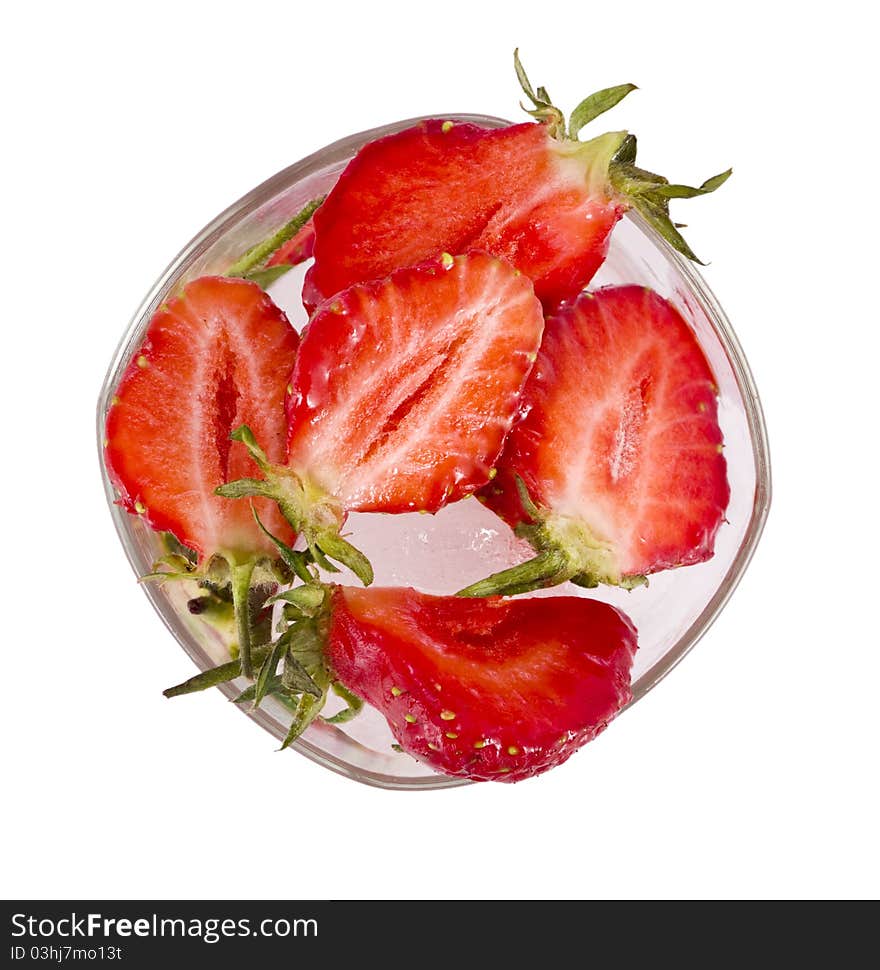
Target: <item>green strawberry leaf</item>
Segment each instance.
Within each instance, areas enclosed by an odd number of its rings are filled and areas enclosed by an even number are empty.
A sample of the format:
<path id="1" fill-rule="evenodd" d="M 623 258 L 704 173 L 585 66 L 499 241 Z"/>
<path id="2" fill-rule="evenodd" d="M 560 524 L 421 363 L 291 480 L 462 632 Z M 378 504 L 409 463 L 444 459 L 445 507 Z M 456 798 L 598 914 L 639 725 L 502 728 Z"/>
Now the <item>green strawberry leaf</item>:
<path id="1" fill-rule="evenodd" d="M 536 108 L 543 107 L 548 107 L 550 103 L 549 99 L 546 95 L 546 89 L 539 87 L 538 92 L 534 90 L 519 57 L 519 51 L 517 47 L 514 51 L 514 66 L 517 78 L 523 91 Z M 542 92 L 544 97 L 540 96 Z"/>
<path id="2" fill-rule="evenodd" d="M 247 274 L 246 278 L 255 283 L 265 290 L 273 283 L 293 268 L 291 264 L 277 264 L 270 267 L 255 270 Z"/>
<path id="3" fill-rule="evenodd" d="M 277 640 L 272 649 L 260 668 L 254 687 L 253 709 L 257 708 L 268 690 L 271 678 L 275 675 L 282 658 L 286 655 L 293 632 L 292 627 Z"/>
<path id="4" fill-rule="evenodd" d="M 241 665 L 240 660 L 236 659 L 204 671 L 175 686 L 163 691 L 163 695 L 169 698 L 201 691 L 235 679 L 241 676 Z M 269 648 L 255 648 L 253 655 L 255 660 L 263 660 Z"/>
<path id="5" fill-rule="evenodd" d="M 669 200 L 677 198 L 692 198 L 713 192 L 726 182 L 732 173 L 731 169 L 712 177 L 697 187 L 671 183 L 664 177 L 635 166 L 637 143 L 635 136 L 627 135 L 616 152 L 608 168 L 608 177 L 614 192 L 639 213 L 651 227 L 675 249 L 687 258 L 703 266 L 678 230 L 679 226 L 669 216 Z"/>
<path id="6" fill-rule="evenodd" d="M 624 84 L 603 89 L 590 95 L 578 104 L 571 114 L 569 121 L 569 134 L 571 138 L 576 139 L 580 131 L 593 120 L 612 108 L 631 92 L 638 89 L 635 84 Z"/>
<path id="7" fill-rule="evenodd" d="M 523 509 L 532 522 L 537 523 L 542 520 L 541 512 L 531 497 L 526 486 L 524 481 L 519 474 L 515 474 L 515 483 L 519 499 Z"/>
<path id="8" fill-rule="evenodd" d="M 338 681 L 334 681 L 331 685 L 333 692 L 343 699 L 348 706 L 330 717 L 322 718 L 327 724 L 341 724 L 350 721 L 360 713 L 364 705 L 364 701 Z"/>
<path id="9" fill-rule="evenodd" d="M 269 483 L 261 479 L 243 478 L 218 486 L 213 493 L 221 497 L 236 499 L 255 496 L 274 498 L 274 489 Z"/>
<path id="10" fill-rule="evenodd" d="M 308 568 L 311 556 L 309 552 L 295 551 L 280 539 L 272 534 L 261 521 L 255 507 L 251 503 L 251 510 L 256 523 L 260 529 L 278 549 L 281 559 L 287 564 L 297 577 L 305 583 L 311 583 L 315 580 Z"/>
<path id="11" fill-rule="evenodd" d="M 138 582 L 163 581 L 169 580 L 178 581 L 188 580 L 197 581 L 199 576 L 192 572 L 174 572 L 166 570 L 158 570 L 138 577 Z"/>
<path id="12" fill-rule="evenodd" d="M 198 557 L 195 551 L 186 546 L 177 539 L 171 532 L 165 531 L 160 534 L 160 540 L 168 555 L 179 556 L 185 559 L 194 566 L 197 562 Z"/>
<path id="13" fill-rule="evenodd" d="M 372 583 L 374 576 L 372 566 L 366 556 L 343 538 L 338 533 L 327 530 L 322 532 L 317 536 L 316 543 L 320 550 L 328 556 L 348 567 L 361 581 L 366 587 Z"/>
<path id="14" fill-rule="evenodd" d="M 556 585 L 571 577 L 571 565 L 565 553 L 560 550 L 553 549 L 544 551 L 528 561 L 493 574 L 459 591 L 455 595 L 462 597 L 510 596 Z"/>
<path id="15" fill-rule="evenodd" d="M 320 700 L 309 693 L 304 693 L 299 698 L 291 724 L 279 750 L 283 750 L 290 746 L 307 728 L 318 714 L 321 708 Z"/>
<path id="16" fill-rule="evenodd" d="M 313 617 L 317 615 L 324 603 L 326 592 L 322 585 L 308 584 L 279 593 L 272 598 L 272 602 L 282 601 L 291 604 L 296 607 L 297 611 L 306 617 Z"/>
<path id="17" fill-rule="evenodd" d="M 229 439 L 244 444 L 253 460 L 264 473 L 271 471 L 271 466 L 264 451 L 259 445 L 253 432 L 248 425 L 243 424 L 230 432 Z"/>
<path id="18" fill-rule="evenodd" d="M 518 48 L 514 52 L 514 68 L 521 88 L 534 107 L 530 109 L 521 103 L 523 110 L 540 122 L 547 125 L 551 136 L 559 138 L 565 138 L 565 121 L 561 111 L 551 103 L 546 87 L 539 86 L 536 91 L 532 86 L 520 60 Z"/>
<path id="19" fill-rule="evenodd" d="M 725 183 L 732 173 L 732 169 L 729 169 L 707 180 L 700 187 L 694 187 L 678 184 L 659 184 L 651 190 L 654 195 L 661 198 L 691 198 L 711 193 Z"/>
<path id="20" fill-rule="evenodd" d="M 291 691 L 308 693 L 320 699 L 324 693 L 303 665 L 294 657 L 292 653 L 288 650 L 284 657 L 284 665 L 282 675 L 282 683 L 284 687 Z"/>

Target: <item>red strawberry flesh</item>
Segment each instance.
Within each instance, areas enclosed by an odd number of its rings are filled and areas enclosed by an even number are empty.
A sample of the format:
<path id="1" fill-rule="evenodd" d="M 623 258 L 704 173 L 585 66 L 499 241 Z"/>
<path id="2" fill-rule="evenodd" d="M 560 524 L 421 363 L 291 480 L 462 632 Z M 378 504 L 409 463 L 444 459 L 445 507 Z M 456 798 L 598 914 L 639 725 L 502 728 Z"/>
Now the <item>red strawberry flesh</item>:
<path id="1" fill-rule="evenodd" d="M 593 543 L 595 580 L 610 582 L 709 559 L 730 496 L 718 416 L 716 380 L 692 330 L 673 306 L 650 289 L 624 285 L 588 293 L 547 321 L 542 349 L 523 396 L 523 417 L 512 432 L 500 462 L 498 478 L 484 491 L 485 501 L 513 526 L 529 523 L 515 483 L 517 475 L 545 518 L 542 539 Z"/>
<path id="2" fill-rule="evenodd" d="M 507 263 L 481 252 L 454 258 L 447 256 L 396 272 L 385 280 L 351 287 L 320 307 L 305 330 L 293 375 L 288 411 L 290 427 L 287 466 L 316 488 L 332 496 L 347 511 L 403 512 L 417 509 L 433 511 L 475 490 L 488 480 L 517 410 L 522 389 L 540 344 L 544 321 L 530 281 Z"/>
<path id="3" fill-rule="evenodd" d="M 234 502 L 214 495 L 214 489 L 230 478 L 256 475 L 256 469 L 243 444 L 229 440 L 229 431 L 244 422 L 254 428 L 272 459 L 283 460 L 287 427 L 283 399 L 299 340 L 283 313 L 256 284 L 238 279 L 203 277 L 188 284 L 182 294 L 158 310 L 150 322 L 144 340 L 121 379 L 106 420 L 106 463 L 125 509 L 143 515 L 153 529 L 170 531 L 203 560 L 218 552 L 236 557 L 275 553 L 272 545 L 257 527 L 247 502 Z M 268 529 L 289 543 L 295 536 L 272 502 L 259 498 L 254 502 Z"/>
<path id="4" fill-rule="evenodd" d="M 458 253 L 478 248 L 508 260 L 534 281 L 536 295 L 550 307 L 584 287 L 606 256 L 609 232 L 627 206 L 612 197 L 605 175 L 612 148 L 619 145 L 622 135 L 600 145 L 552 138 L 546 126 L 530 123 L 490 129 L 467 123 L 434 120 L 369 143 L 355 156 L 315 216 L 315 263 L 305 278 L 304 301 L 309 308 L 356 282 L 375 279 L 444 251 Z"/>
<path id="5" fill-rule="evenodd" d="M 327 652 L 331 667 L 342 683 L 383 712 L 401 748 L 440 771 L 477 780 L 519 781 L 562 763 L 579 747 L 596 736 L 630 699 L 630 671 L 636 647 L 636 630 L 624 615 L 608 605 L 578 597 L 473 600 L 431 596 L 408 589 L 391 588 L 366 590 L 338 587 L 333 590 Z"/>

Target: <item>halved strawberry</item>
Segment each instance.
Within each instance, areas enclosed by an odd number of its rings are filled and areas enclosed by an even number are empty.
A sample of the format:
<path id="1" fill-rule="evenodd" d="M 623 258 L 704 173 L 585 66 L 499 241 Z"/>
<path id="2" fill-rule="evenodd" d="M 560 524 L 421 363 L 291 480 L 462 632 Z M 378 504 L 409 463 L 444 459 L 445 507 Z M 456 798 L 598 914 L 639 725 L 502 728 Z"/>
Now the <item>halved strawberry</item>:
<path id="1" fill-rule="evenodd" d="M 326 656 L 335 675 L 347 687 L 382 712 L 403 749 L 442 772 L 478 780 L 518 781 L 558 765 L 602 730 L 630 699 L 630 671 L 636 647 L 636 630 L 623 614 L 606 604 L 577 597 L 466 600 L 426 595 L 411 589 L 359 589 L 335 587 L 332 594 Z"/>
<path id="2" fill-rule="evenodd" d="M 441 772 L 477 780 L 518 781 L 555 767 L 604 729 L 631 698 L 630 674 L 637 643 L 636 628 L 621 611 L 599 602 L 573 596 L 510 600 L 497 597 L 474 600 L 428 595 L 409 588 L 354 588 L 308 584 L 280 594 L 290 625 L 275 644 L 260 651 L 262 663 L 255 682 L 238 699 L 257 702 L 272 693 L 295 712 L 282 748 L 297 738 L 319 714 L 331 688 L 346 700 L 347 707 L 326 720 L 335 724 L 351 719 L 366 700 L 384 715 L 401 748 Z M 164 692 L 171 697 L 206 689 L 240 675 L 232 663 L 205 672 Z"/>
<path id="3" fill-rule="evenodd" d="M 287 426 L 283 401 L 299 340 L 283 313 L 254 282 L 205 276 L 188 284 L 181 295 L 159 309 L 150 321 L 143 342 L 122 377 L 106 418 L 105 461 L 125 509 L 143 517 L 153 529 L 171 532 L 179 541 L 196 552 L 203 572 L 214 557 L 223 557 L 232 571 L 233 591 L 240 601 L 246 594 L 256 560 L 275 553 L 275 546 L 259 527 L 247 503 L 232 503 L 213 494 L 219 483 L 257 471 L 244 446 L 230 440 L 230 429 L 245 422 L 255 428 L 272 459 L 280 462 L 285 452 Z M 285 542 L 292 542 L 295 535 L 272 502 L 259 498 L 255 505 L 268 528 Z"/>
<path id="4" fill-rule="evenodd" d="M 522 419 L 510 435 L 494 479 L 482 498 L 539 551 L 537 558 L 470 586 L 459 595 L 511 594 L 571 580 L 585 586 L 607 583 L 632 586 L 654 571 L 708 560 L 730 496 L 718 422 L 715 379 L 693 332 L 670 303 L 648 288 L 625 285 L 582 294 L 575 303 L 548 319 L 541 351 L 523 396 Z"/>
<path id="5" fill-rule="evenodd" d="M 349 565 L 367 585 L 371 577 L 370 565 L 337 535 L 347 511 L 400 512 L 415 510 L 433 511 L 478 489 L 488 481 L 518 408 L 522 388 L 540 344 L 544 320 L 530 281 L 506 262 L 477 252 L 454 258 L 448 255 L 396 272 L 384 280 L 351 287 L 320 307 L 306 327 L 291 380 L 288 412 L 290 425 L 287 460 L 282 467 L 261 454 L 247 428 L 241 434 L 264 471 L 266 482 L 230 483 L 219 491 L 224 496 L 259 494 L 274 498 L 296 530 L 304 534 L 317 562 L 325 555 Z"/>
<path id="6" fill-rule="evenodd" d="M 636 139 L 625 131 L 611 132 L 582 143 L 576 139 L 581 128 L 634 90 L 633 84 L 606 89 L 586 98 L 572 114 L 568 127 L 542 87 L 534 92 L 516 56 L 515 62 L 521 85 L 535 106 L 532 112 L 541 122 L 491 129 L 468 123 L 432 120 L 366 145 L 347 167 L 315 216 L 314 264 L 307 273 L 303 298 L 308 309 L 356 282 L 378 278 L 443 251 L 459 253 L 478 248 L 508 260 L 533 280 L 536 294 L 549 310 L 578 293 L 589 281 L 606 257 L 610 231 L 626 210 L 634 207 L 670 242 L 689 258 L 696 259 L 668 216 L 668 200 L 713 192 L 731 173 L 725 172 L 697 188 L 675 184 L 635 166 Z"/>

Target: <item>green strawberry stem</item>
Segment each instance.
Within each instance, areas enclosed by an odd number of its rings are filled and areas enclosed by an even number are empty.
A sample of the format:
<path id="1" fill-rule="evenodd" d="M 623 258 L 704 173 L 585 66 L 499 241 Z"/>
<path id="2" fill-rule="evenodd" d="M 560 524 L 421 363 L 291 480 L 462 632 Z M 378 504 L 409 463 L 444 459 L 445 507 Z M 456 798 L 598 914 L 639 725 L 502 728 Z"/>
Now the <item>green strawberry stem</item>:
<path id="1" fill-rule="evenodd" d="M 501 595 L 515 595 L 558 584 L 570 578 L 569 563 L 564 553 L 559 550 L 553 549 L 541 553 L 526 562 L 491 575 L 455 593 L 460 597 L 481 597 Z"/>
<path id="2" fill-rule="evenodd" d="M 242 675 L 248 678 L 253 677 L 253 671 L 250 610 L 249 597 L 255 562 L 252 558 L 239 562 L 230 562 L 231 586 Z"/>
<path id="3" fill-rule="evenodd" d="M 230 266 L 226 273 L 227 276 L 251 279 L 259 272 L 271 274 L 272 279 L 261 281 L 265 285 L 284 273 L 288 267 L 272 267 L 263 271 L 263 264 L 285 243 L 295 236 L 308 221 L 324 200 L 323 196 L 309 202 L 287 223 L 266 239 L 252 247 L 242 256 Z"/>
<path id="4" fill-rule="evenodd" d="M 165 697 L 170 698 L 200 691 L 234 680 L 242 675 L 240 659 L 236 659 L 207 670 L 200 673 L 177 685 L 162 691 Z M 262 646 L 254 649 L 252 656 L 255 661 L 262 661 L 268 650 L 268 646 Z"/>
<path id="5" fill-rule="evenodd" d="M 690 248 L 669 216 L 669 200 L 675 198 L 692 198 L 714 192 L 731 176 L 731 168 L 707 180 L 697 187 L 680 184 L 670 184 L 666 178 L 636 167 L 636 137 L 624 131 L 605 134 L 584 143 L 572 153 L 580 157 L 587 167 L 587 179 L 595 193 L 609 195 L 627 209 L 634 209 L 675 249 L 689 259 L 703 265 Z M 577 136 L 586 125 L 613 107 L 637 87 L 631 83 L 599 90 L 581 101 L 571 114 L 567 129 L 562 112 L 552 104 L 545 88 L 533 89 L 515 49 L 514 66 L 520 86 L 534 107 L 523 109 L 546 126 L 550 135 L 566 149 L 581 145 Z"/>
<path id="6" fill-rule="evenodd" d="M 325 723 L 332 724 L 339 724 L 346 723 L 351 720 L 359 714 L 363 707 L 364 701 L 359 697 L 339 682 L 332 683 L 331 688 L 335 694 L 341 698 L 346 702 L 347 706 L 334 715 L 324 718 Z"/>
<path id="7" fill-rule="evenodd" d="M 305 693 L 300 696 L 291 724 L 279 750 L 284 750 L 303 733 L 319 713 L 323 704 L 311 694 Z"/>
<path id="8" fill-rule="evenodd" d="M 329 607 L 328 586 L 313 580 L 310 584 L 283 591 L 268 602 L 283 602 L 290 613 L 290 623 L 274 643 L 253 646 L 250 652 L 253 670 L 257 671 L 252 683 L 233 699 L 236 704 L 250 703 L 252 711 L 270 694 L 291 711 L 293 718 L 282 744 L 282 750 L 295 741 L 320 713 L 331 689 L 346 702 L 346 707 L 333 716 L 326 718 L 326 723 L 337 724 L 348 722 L 361 711 L 364 701 L 334 679 L 325 659 L 326 617 Z M 203 690 L 244 676 L 244 650 L 239 658 L 203 672 L 164 692 L 167 698 Z"/>
<path id="9" fill-rule="evenodd" d="M 260 496 L 272 499 L 295 531 L 304 537 L 313 561 L 326 571 L 337 572 L 337 568 L 331 563 L 331 559 L 346 566 L 367 586 L 373 582 L 373 569 L 367 557 L 338 534 L 344 520 L 344 513 L 338 501 L 311 482 L 285 467 L 272 465 L 256 440 L 250 428 L 243 424 L 231 433 L 231 439 L 243 443 L 264 475 L 264 479 L 245 478 L 224 484 L 215 490 L 215 494 L 229 498 Z"/>

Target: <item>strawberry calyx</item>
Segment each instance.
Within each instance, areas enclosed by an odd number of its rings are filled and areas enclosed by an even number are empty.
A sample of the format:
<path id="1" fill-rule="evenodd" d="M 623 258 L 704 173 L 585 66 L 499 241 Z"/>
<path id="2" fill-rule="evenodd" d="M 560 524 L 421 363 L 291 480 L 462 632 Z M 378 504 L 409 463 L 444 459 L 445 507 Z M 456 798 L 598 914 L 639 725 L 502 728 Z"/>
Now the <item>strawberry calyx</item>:
<path id="1" fill-rule="evenodd" d="M 578 136 L 584 127 L 617 104 L 638 87 L 630 83 L 603 89 L 588 96 L 572 111 L 567 127 L 562 111 L 553 105 L 545 87 L 534 89 L 523 68 L 516 49 L 514 53 L 514 66 L 520 85 L 534 107 L 522 106 L 525 111 L 546 127 L 549 135 L 556 140 L 560 151 L 577 157 L 585 167 L 587 181 L 592 191 L 599 191 L 616 201 L 623 210 L 635 209 L 671 246 L 687 258 L 702 265 L 669 216 L 669 201 L 676 198 L 686 199 L 709 194 L 723 185 L 732 173 L 732 168 L 720 173 L 697 186 L 670 183 L 666 178 L 635 166 L 637 138 L 626 131 L 611 132 L 581 143 Z M 576 145 L 576 151 L 565 151 Z"/>
<path id="2" fill-rule="evenodd" d="M 529 108 L 521 103 L 522 109 L 540 122 L 546 125 L 550 134 L 558 139 L 567 137 L 566 125 L 564 115 L 552 102 L 546 88 L 540 86 L 535 90 L 530 82 L 519 58 L 519 52 L 517 47 L 514 51 L 514 66 L 518 80 L 523 91 L 535 107 Z"/>
<path id="3" fill-rule="evenodd" d="M 234 499 L 251 496 L 260 496 L 272 499 L 295 531 L 303 537 L 314 562 L 327 572 L 339 572 L 330 560 L 346 565 L 367 587 L 373 581 L 373 569 L 368 559 L 339 534 L 345 519 L 344 509 L 339 501 L 307 477 L 287 467 L 271 464 L 249 427 L 242 425 L 230 434 L 230 439 L 243 443 L 264 475 L 263 479 L 245 478 L 226 483 L 215 490 L 216 495 Z"/>
<path id="4" fill-rule="evenodd" d="M 154 563 L 152 572 L 141 577 L 140 581 L 188 581 L 196 583 L 202 592 L 187 601 L 188 612 L 214 627 L 226 640 L 235 665 L 242 675 L 252 677 L 256 651 L 272 640 L 270 598 L 297 575 L 306 582 L 315 582 L 315 576 L 310 567 L 311 560 L 308 551 L 294 551 L 266 528 L 252 503 L 251 511 L 257 525 L 278 549 L 278 557 L 239 551 L 216 553 L 199 565 L 197 558 L 169 533 L 164 534 L 164 543 L 169 552 Z"/>
<path id="5" fill-rule="evenodd" d="M 238 552 L 228 553 L 222 552 L 214 555 L 200 566 L 174 553 L 154 562 L 154 571 L 143 576 L 139 581 L 188 581 L 196 583 L 202 592 L 187 602 L 188 611 L 211 625 L 229 641 L 234 663 L 244 676 L 252 676 L 254 653 L 257 647 L 271 639 L 270 615 L 265 609 L 267 601 L 283 583 L 289 582 L 291 575 L 283 560 L 263 555 L 248 555 Z"/>
<path id="6" fill-rule="evenodd" d="M 532 500 L 522 479 L 517 474 L 516 483 L 521 505 L 531 521 L 518 524 L 515 530 L 516 535 L 529 541 L 538 554 L 525 562 L 493 574 L 459 591 L 456 595 L 462 597 L 510 596 L 553 586 L 569 581 L 585 588 L 594 588 L 601 584 L 618 586 L 628 590 L 647 583 L 646 576 L 622 576 L 612 544 L 597 536 L 583 520 L 539 509 Z"/>
<path id="7" fill-rule="evenodd" d="M 534 89 L 524 69 L 517 48 L 514 52 L 514 67 L 520 86 L 534 107 L 530 109 L 521 103 L 521 107 L 534 118 L 547 126 L 550 134 L 557 139 L 576 141 L 580 130 L 597 117 L 612 108 L 631 92 L 638 89 L 636 85 L 629 83 L 606 88 L 594 93 L 583 99 L 571 113 L 567 128 L 564 113 L 553 104 L 546 88 L 542 86 Z"/>
<path id="8" fill-rule="evenodd" d="M 609 180 L 616 196 L 625 200 L 675 249 L 687 258 L 701 265 L 705 265 L 693 252 L 671 219 L 669 213 L 669 201 L 675 198 L 692 198 L 712 193 L 727 181 L 733 171 L 729 169 L 710 178 L 697 187 L 671 183 L 664 177 L 639 168 L 635 165 L 636 149 L 636 136 L 627 133 L 609 166 Z"/>
<path id="9" fill-rule="evenodd" d="M 312 578 L 310 582 L 277 593 L 267 601 L 267 606 L 282 603 L 281 632 L 275 642 L 257 645 L 252 652 L 253 668 L 247 675 L 236 660 L 216 666 L 164 691 L 164 696 L 171 697 L 197 692 L 235 680 L 242 676 L 252 679 L 252 683 L 233 699 L 238 704 L 249 704 L 254 711 L 268 695 L 276 698 L 294 714 L 280 750 L 286 748 L 302 734 L 321 712 L 331 691 L 344 700 L 346 707 L 324 719 L 329 724 L 345 723 L 355 717 L 363 708 L 363 700 L 337 680 L 326 660 L 326 647 L 330 608 L 330 587 Z"/>

